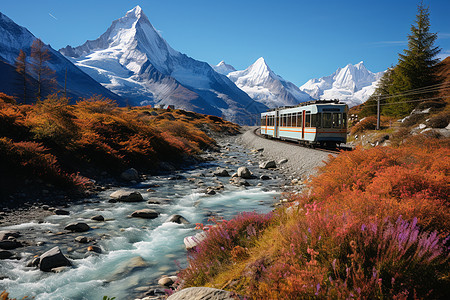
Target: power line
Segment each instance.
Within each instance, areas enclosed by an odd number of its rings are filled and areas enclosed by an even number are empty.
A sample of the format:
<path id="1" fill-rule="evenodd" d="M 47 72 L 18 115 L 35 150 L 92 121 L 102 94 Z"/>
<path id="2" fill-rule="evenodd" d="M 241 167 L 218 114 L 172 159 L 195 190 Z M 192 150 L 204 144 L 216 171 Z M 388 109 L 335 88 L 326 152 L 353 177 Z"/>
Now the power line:
<path id="1" fill-rule="evenodd" d="M 430 98 L 418 99 L 407 101 L 397 102 L 385 103 L 379 104 L 382 105 L 392 105 L 406 103 L 417 102 L 429 100 L 433 100 L 445 98 L 450 98 L 450 96 L 443 96 L 441 97 L 436 97 Z M 365 105 L 365 107 L 373 107 L 377 106 L 376 104 L 374 105 Z"/>
<path id="2" fill-rule="evenodd" d="M 436 89 L 436 88 L 448 85 L 450 86 L 450 82 L 443 82 L 445 83 L 436 84 L 419 88 L 407 90 L 401 92 L 396 94 L 389 94 L 373 95 L 382 97 L 387 96 L 398 96 L 402 95 L 406 93 L 420 91 L 430 89 Z"/>
<path id="3" fill-rule="evenodd" d="M 415 92 L 400 94 L 392 94 L 394 95 L 384 97 L 380 96 L 380 98 L 381 100 L 386 99 L 399 97 L 406 96 L 421 94 L 424 94 L 434 92 L 442 91 L 450 89 L 450 85 L 448 88 L 434 88 L 432 89 Z"/>

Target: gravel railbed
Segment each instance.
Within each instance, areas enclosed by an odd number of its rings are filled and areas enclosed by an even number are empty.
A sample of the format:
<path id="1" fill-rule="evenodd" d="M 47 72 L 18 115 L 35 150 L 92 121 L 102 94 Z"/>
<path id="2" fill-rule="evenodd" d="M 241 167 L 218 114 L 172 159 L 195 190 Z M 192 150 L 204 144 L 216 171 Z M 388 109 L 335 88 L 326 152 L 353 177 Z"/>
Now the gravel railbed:
<path id="1" fill-rule="evenodd" d="M 273 160 L 277 162 L 283 159 L 287 159 L 287 162 L 279 166 L 283 173 L 289 177 L 293 178 L 293 177 L 305 179 L 317 172 L 317 167 L 324 165 L 324 161 L 327 161 L 332 154 L 325 152 L 299 146 L 298 145 L 281 143 L 275 140 L 266 139 L 256 135 L 254 132 L 255 127 L 248 127 L 244 133 L 238 137 L 236 141 L 248 148 L 253 149 L 264 149 L 261 153 L 261 161 L 268 160 Z"/>

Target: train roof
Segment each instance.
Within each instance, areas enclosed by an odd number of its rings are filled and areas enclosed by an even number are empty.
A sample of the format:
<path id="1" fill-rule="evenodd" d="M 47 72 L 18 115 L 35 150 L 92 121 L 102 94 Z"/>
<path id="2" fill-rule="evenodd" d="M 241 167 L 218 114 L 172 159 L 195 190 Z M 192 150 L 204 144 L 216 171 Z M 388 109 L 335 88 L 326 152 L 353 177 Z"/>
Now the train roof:
<path id="1" fill-rule="evenodd" d="M 334 100 L 315 100 L 311 101 L 303 102 L 297 105 L 293 106 L 286 106 L 275 108 L 273 108 L 266 111 L 268 112 L 275 111 L 275 110 L 292 108 L 299 107 L 316 104 L 346 104 L 337 99 L 332 99 Z"/>

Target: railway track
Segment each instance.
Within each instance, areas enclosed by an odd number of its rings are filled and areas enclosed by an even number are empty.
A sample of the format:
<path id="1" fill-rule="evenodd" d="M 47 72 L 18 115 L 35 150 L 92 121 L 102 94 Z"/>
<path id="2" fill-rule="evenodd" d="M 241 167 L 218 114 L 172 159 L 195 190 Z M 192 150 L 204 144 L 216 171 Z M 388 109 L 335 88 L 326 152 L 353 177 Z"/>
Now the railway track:
<path id="1" fill-rule="evenodd" d="M 297 142 L 288 140 L 274 139 L 272 140 L 278 142 L 292 145 L 296 145 L 300 147 L 311 148 L 315 150 L 334 154 L 338 154 L 342 151 L 350 151 L 354 149 L 350 147 L 336 147 L 332 148 L 318 147 L 307 147 L 302 145 Z M 260 134 L 260 128 L 255 128 L 253 131 L 255 135 L 260 137 L 262 138 L 266 138 Z"/>

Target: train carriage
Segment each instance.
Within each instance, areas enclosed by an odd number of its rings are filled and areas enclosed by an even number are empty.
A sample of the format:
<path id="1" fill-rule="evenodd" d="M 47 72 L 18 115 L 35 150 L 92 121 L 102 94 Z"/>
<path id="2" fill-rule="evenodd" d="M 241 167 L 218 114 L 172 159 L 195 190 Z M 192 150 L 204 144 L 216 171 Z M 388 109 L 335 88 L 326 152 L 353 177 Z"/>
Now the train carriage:
<path id="1" fill-rule="evenodd" d="M 261 114 L 261 134 L 267 137 L 296 141 L 310 145 L 337 145 L 341 143 L 346 143 L 347 131 L 347 113 L 348 109 L 347 105 L 336 100 L 318 100 L 302 103 L 298 106 L 290 107 L 277 108 Z"/>

